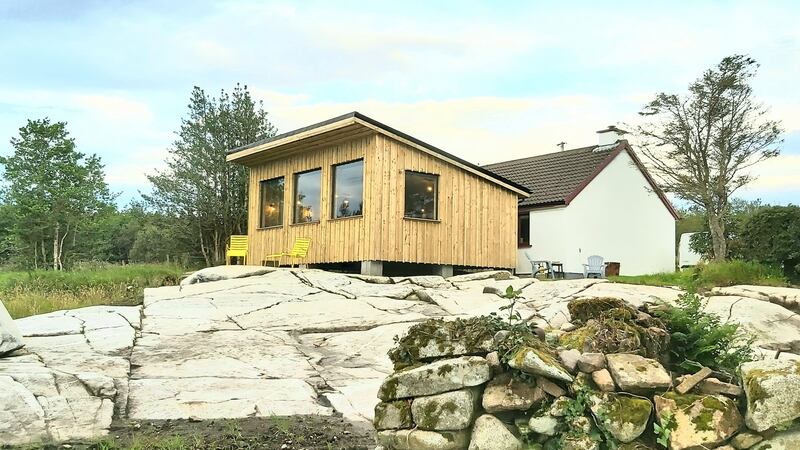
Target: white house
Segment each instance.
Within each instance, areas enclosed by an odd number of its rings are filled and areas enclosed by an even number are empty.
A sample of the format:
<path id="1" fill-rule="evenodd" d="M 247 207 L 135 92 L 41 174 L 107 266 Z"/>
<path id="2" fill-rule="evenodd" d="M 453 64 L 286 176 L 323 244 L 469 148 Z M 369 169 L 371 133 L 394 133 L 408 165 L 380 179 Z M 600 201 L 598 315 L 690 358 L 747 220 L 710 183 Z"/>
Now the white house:
<path id="1" fill-rule="evenodd" d="M 519 218 L 517 272 L 521 274 L 532 273 L 526 251 L 535 259 L 561 262 L 567 274 L 583 274 L 583 265 L 591 255 L 600 255 L 608 262 L 619 262 L 621 275 L 636 275 L 675 270 L 675 224 L 678 214 L 623 137 L 624 131 L 611 126 L 598 132 L 600 139 L 599 145 L 574 149 L 488 165 L 488 169 L 529 189 L 533 195 L 519 202 Z"/>

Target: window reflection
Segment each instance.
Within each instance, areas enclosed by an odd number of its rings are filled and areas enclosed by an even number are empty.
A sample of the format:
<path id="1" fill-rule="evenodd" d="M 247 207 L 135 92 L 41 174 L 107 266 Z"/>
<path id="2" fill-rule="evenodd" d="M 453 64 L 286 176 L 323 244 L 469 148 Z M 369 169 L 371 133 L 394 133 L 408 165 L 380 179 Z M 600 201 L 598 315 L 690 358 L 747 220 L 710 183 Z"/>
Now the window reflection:
<path id="1" fill-rule="evenodd" d="M 342 164 L 334 166 L 333 181 L 333 189 L 334 197 L 332 203 L 332 212 L 331 216 L 334 218 L 357 216 L 363 215 L 363 160 Z"/>
<path id="2" fill-rule="evenodd" d="M 317 170 L 301 173 L 295 175 L 294 192 L 294 223 L 299 223 L 316 222 L 320 220 L 321 171 L 322 170 L 318 169 Z"/>

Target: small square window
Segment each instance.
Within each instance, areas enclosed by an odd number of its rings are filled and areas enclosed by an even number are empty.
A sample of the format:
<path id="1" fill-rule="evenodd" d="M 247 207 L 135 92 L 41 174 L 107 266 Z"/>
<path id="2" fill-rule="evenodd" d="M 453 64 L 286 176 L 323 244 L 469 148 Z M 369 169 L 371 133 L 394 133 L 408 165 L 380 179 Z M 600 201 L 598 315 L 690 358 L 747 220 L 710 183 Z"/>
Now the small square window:
<path id="1" fill-rule="evenodd" d="M 412 218 L 434 220 L 438 219 L 438 175 L 421 173 L 410 171 L 405 171 L 405 211 L 404 216 L 408 218 Z"/>
<path id="2" fill-rule="evenodd" d="M 284 191 L 284 177 L 260 181 L 260 216 L 259 227 L 263 228 L 279 226 L 283 225 Z"/>

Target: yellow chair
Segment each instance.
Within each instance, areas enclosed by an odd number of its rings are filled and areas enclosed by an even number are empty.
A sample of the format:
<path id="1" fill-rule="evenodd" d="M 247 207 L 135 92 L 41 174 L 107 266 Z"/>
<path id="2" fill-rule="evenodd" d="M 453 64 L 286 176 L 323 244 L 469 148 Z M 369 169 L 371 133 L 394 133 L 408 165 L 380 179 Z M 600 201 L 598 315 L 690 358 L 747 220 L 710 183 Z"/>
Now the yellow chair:
<path id="1" fill-rule="evenodd" d="M 231 259 L 233 257 L 242 257 L 244 265 L 247 263 L 248 243 L 248 235 L 231 235 L 229 243 L 226 249 L 226 265 L 230 265 Z"/>
<path id="2" fill-rule="evenodd" d="M 294 267 L 296 259 L 306 258 L 310 246 L 311 240 L 310 238 L 296 238 L 296 239 L 292 248 L 289 252 L 283 252 L 265 256 L 262 265 L 266 265 L 266 261 L 276 261 L 276 266 L 280 266 L 281 259 L 284 257 L 289 257 L 291 262 L 291 267 Z"/>

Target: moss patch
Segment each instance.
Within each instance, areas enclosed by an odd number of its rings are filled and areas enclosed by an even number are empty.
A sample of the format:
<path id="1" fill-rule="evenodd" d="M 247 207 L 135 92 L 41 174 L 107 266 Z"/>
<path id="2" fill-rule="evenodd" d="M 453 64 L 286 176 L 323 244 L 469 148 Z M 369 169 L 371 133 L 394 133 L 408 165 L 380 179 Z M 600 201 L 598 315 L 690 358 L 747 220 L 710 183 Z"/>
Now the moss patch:
<path id="1" fill-rule="evenodd" d="M 396 337 L 396 345 L 388 354 L 396 369 L 408 365 L 438 357 L 488 353 L 494 334 L 501 329 L 498 324 L 484 317 L 475 317 L 467 319 L 459 319 L 447 321 L 440 319 L 431 319 L 413 326 L 408 331 L 402 338 Z M 434 352 L 435 356 L 427 356 L 428 352 Z"/>
<path id="2" fill-rule="evenodd" d="M 600 318 L 602 313 L 612 310 L 630 310 L 631 306 L 627 304 L 624 300 L 617 298 L 584 298 L 571 301 L 568 305 L 568 310 L 570 314 L 572 322 L 578 324 L 586 323 L 590 320 Z"/>
<path id="3" fill-rule="evenodd" d="M 786 375 L 800 375 L 800 360 L 791 365 L 784 367 L 769 369 L 755 369 L 749 370 L 743 378 L 742 383 L 747 393 L 748 405 L 750 407 L 754 406 L 756 402 L 770 398 L 772 396 L 760 385 L 764 380 L 773 376 Z"/>
<path id="4" fill-rule="evenodd" d="M 607 406 L 606 405 L 608 419 L 616 423 L 630 423 L 639 424 L 646 423 L 649 419 L 652 409 L 652 405 L 648 399 L 641 398 L 609 393 L 605 398 Z"/>

